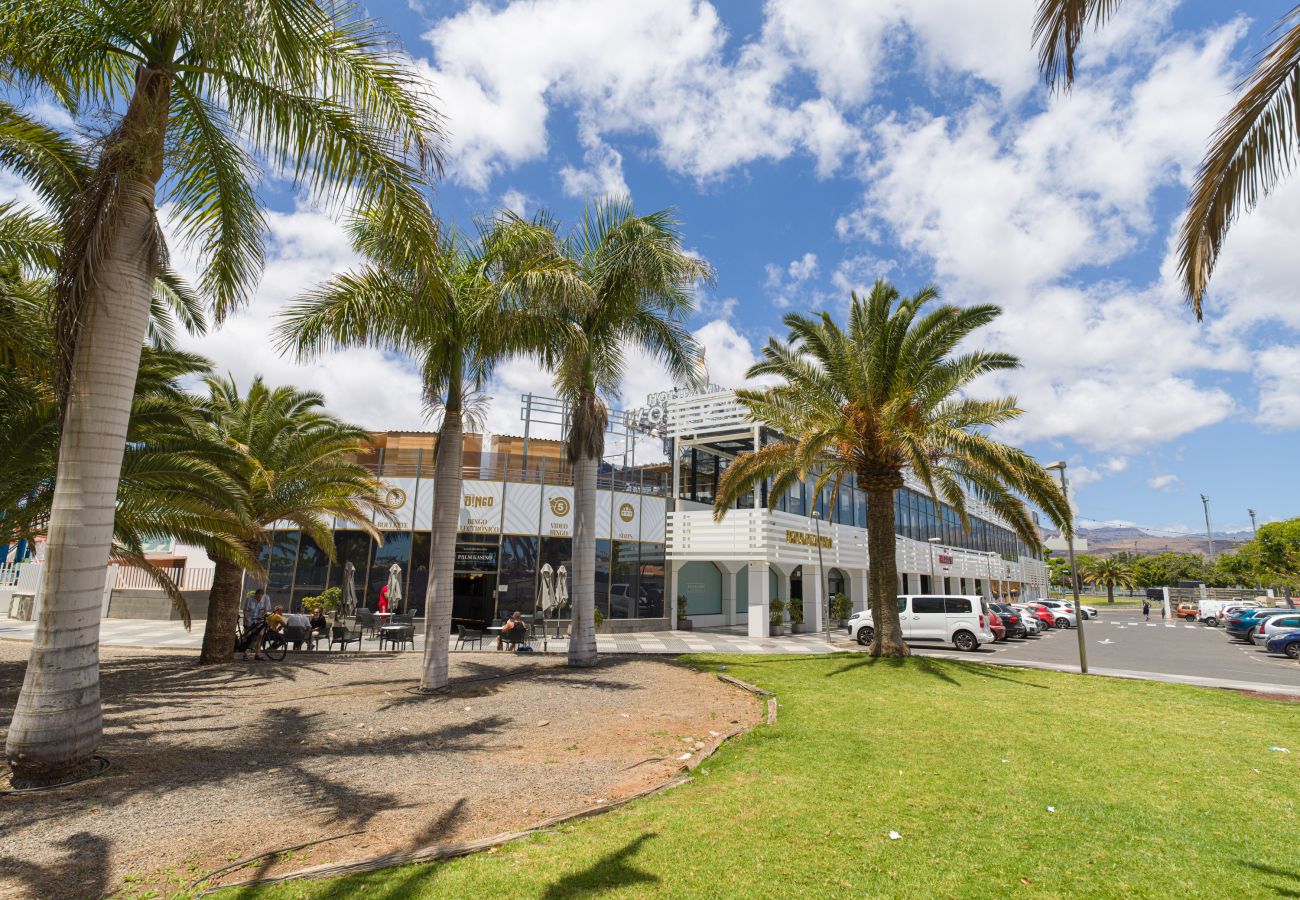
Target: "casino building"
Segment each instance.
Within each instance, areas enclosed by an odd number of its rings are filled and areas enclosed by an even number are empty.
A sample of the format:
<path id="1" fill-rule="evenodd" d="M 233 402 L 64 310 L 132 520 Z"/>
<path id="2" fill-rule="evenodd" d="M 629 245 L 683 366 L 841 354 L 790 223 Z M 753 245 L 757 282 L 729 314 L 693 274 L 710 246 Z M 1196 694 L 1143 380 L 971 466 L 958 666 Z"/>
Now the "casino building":
<path id="1" fill-rule="evenodd" d="M 801 603 L 807 625 L 820 628 L 825 587 L 848 596 L 856 609 L 866 606 L 866 496 L 854 483 L 843 484 L 832 508 L 829 489 L 816 496 L 811 483 L 796 486 L 769 511 L 766 487 L 742 498 L 720 523 L 713 520 L 712 501 L 721 475 L 736 456 L 781 436 L 749 420 L 731 391 L 714 387 L 701 393 L 673 392 L 652 396 L 647 408 L 614 413 L 598 483 L 596 559 L 597 606 L 611 630 L 663 630 L 676 620 L 677 597 L 686 597 L 688 617 L 695 626 L 744 626 L 751 635 L 765 637 L 771 598 Z M 517 609 L 531 613 L 541 593 L 539 571 L 572 572 L 572 474 L 561 442 L 534 438 L 539 424 L 566 425 L 563 407 L 554 401 L 528 394 L 524 399 L 524 436 L 466 435 L 452 617 L 461 624 L 482 625 Z M 425 606 L 432 527 L 434 434 L 425 432 L 376 433 L 365 461 L 388 486 L 399 523 L 383 523 L 382 546 L 350 522 L 335 522 L 336 561 L 331 564 L 312 540 L 293 528 L 278 529 L 265 559 L 272 602 L 292 604 L 342 581 L 345 563 L 354 564 L 358 599 L 372 608 L 393 564 L 400 566 L 406 607 L 421 614 Z M 934 504 L 913 478 L 896 496 L 895 540 L 900 592 L 940 591 L 1027 599 L 1047 594 L 1047 572 L 1036 548 L 1027 547 L 993 511 L 971 499 L 972 529 L 965 532 L 951 507 Z M 662 439 L 668 461 L 636 464 L 636 433 Z"/>

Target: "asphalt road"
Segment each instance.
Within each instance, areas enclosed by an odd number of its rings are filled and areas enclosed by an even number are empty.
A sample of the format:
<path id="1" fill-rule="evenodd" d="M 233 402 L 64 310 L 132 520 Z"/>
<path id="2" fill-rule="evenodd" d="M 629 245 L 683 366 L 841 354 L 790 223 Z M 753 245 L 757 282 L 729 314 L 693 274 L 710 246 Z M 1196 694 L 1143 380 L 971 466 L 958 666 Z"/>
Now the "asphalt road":
<path id="1" fill-rule="evenodd" d="M 1208 679 L 1272 686 L 1277 689 L 1292 689 L 1300 695 L 1300 664 L 1281 655 L 1268 655 L 1262 648 L 1229 639 L 1223 629 L 1196 624 L 1162 622 L 1154 616 L 1146 623 L 1139 611 L 1108 611 L 1099 606 L 1100 616 L 1084 623 L 1089 670 L 1100 673 L 1168 676 L 1172 680 Z M 1074 629 L 1053 629 L 1039 636 L 984 646 L 972 653 L 959 653 L 949 645 L 913 644 L 913 651 L 925 655 L 1003 663 L 1019 663 L 1078 671 L 1078 644 Z"/>

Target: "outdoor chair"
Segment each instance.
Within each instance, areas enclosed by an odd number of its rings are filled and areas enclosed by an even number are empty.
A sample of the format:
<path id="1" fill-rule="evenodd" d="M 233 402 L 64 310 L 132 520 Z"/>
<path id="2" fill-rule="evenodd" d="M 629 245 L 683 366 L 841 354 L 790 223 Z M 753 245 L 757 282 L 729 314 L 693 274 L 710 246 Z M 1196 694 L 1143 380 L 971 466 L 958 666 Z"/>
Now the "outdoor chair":
<path id="1" fill-rule="evenodd" d="M 414 624 L 391 624 L 379 628 L 379 650 L 383 650 L 386 642 L 395 649 L 400 649 L 409 643 L 413 651 L 415 649 Z"/>
<path id="2" fill-rule="evenodd" d="M 303 626 L 286 624 L 283 629 L 283 635 L 286 641 L 292 644 L 295 651 L 300 650 L 305 642 L 311 648 L 312 628 Z"/>
<path id="3" fill-rule="evenodd" d="M 366 608 L 358 608 L 355 613 L 355 626 L 358 631 L 369 629 L 370 633 L 370 637 L 374 638 L 376 623 L 374 612 Z"/>
<path id="4" fill-rule="evenodd" d="M 358 650 L 361 650 L 362 634 L 360 629 L 351 629 L 344 625 L 335 625 L 331 627 L 330 640 L 326 650 L 332 650 L 333 644 L 338 643 L 341 651 L 346 651 L 347 645 L 354 642 L 358 644 Z"/>
<path id="5" fill-rule="evenodd" d="M 513 629 L 509 632 L 502 632 L 502 643 L 514 650 L 520 646 L 527 646 L 531 647 L 532 635 L 532 628 L 526 625 L 523 629 Z"/>
<path id="6" fill-rule="evenodd" d="M 481 650 L 484 637 L 484 631 L 468 629 L 465 626 L 457 624 L 458 637 L 455 649 L 459 650 L 463 647 L 476 645 Z"/>

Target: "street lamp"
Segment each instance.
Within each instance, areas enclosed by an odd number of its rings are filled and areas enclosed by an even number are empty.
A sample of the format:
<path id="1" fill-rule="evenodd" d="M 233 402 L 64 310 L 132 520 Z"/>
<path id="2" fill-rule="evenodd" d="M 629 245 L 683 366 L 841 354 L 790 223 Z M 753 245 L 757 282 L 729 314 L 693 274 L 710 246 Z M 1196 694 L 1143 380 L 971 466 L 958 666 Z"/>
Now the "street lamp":
<path id="1" fill-rule="evenodd" d="M 1073 534 L 1073 514 L 1069 505 L 1068 488 L 1065 471 L 1067 463 L 1063 460 L 1051 463 L 1045 467 L 1049 471 L 1054 470 L 1058 471 L 1062 490 L 1066 500 L 1066 510 L 1069 518 L 1063 530 L 1067 533 L 1067 545 L 1071 576 L 1071 583 L 1076 619 L 1080 669 L 1082 675 L 1088 673 L 1084 632 L 1084 621 L 1079 592 L 1079 581 L 1076 567 Z"/>
<path id="2" fill-rule="evenodd" d="M 932 578 L 930 586 L 932 593 L 942 594 L 947 592 L 937 590 L 935 584 L 937 577 L 935 562 L 935 552 L 936 546 L 942 539 L 936 536 L 927 539 L 930 546 L 930 551 L 931 573 Z"/>
<path id="3" fill-rule="evenodd" d="M 1215 553 L 1209 514 L 1208 509 L 1208 496 L 1202 493 L 1200 496 L 1203 503 L 1206 525 L 1209 556 L 1209 561 L 1213 564 L 1215 557 Z"/>
<path id="4" fill-rule="evenodd" d="M 829 645 L 829 629 L 830 611 L 828 591 L 826 580 L 820 532 L 820 519 L 818 511 L 814 510 L 812 514 L 815 523 L 818 563 L 818 579 L 819 591 L 822 595 L 824 600 L 823 618 L 824 622 L 824 634 L 825 640 Z"/>
<path id="5" fill-rule="evenodd" d="M 1253 537 L 1257 532 L 1256 521 L 1256 511 L 1253 509 L 1248 509 L 1248 513 L 1250 517 L 1252 524 L 1252 533 Z"/>

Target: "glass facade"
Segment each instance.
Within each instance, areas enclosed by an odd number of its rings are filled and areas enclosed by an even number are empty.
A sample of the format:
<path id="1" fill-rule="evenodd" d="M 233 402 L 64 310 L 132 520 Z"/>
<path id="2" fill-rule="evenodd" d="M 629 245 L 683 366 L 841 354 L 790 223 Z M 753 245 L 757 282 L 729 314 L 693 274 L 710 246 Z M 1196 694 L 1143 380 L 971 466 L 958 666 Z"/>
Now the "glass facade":
<path id="1" fill-rule="evenodd" d="M 958 514 L 950 505 L 941 503 L 938 508 L 928 496 L 907 487 L 895 491 L 895 533 L 922 542 L 936 536 L 947 546 L 985 552 L 995 552 L 1008 561 L 1016 561 L 1020 556 L 1039 558 L 1037 550 L 1029 547 L 1013 531 L 971 515 L 969 532 L 962 527 Z M 808 517 L 815 508 L 822 520 L 863 528 L 867 526 L 867 501 L 865 492 L 857 487 L 855 477 L 849 476 L 835 490 L 829 485 L 817 495 L 814 479 L 792 485 L 785 496 L 778 498 L 774 509 Z M 679 459 L 683 499 L 710 504 L 715 496 L 719 472 L 725 471 L 725 460 L 698 447 L 683 448 Z M 752 494 L 736 504 L 738 508 L 749 508 L 753 502 Z M 766 505 L 769 485 L 764 484 L 760 501 Z"/>

